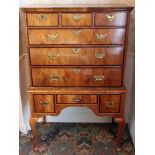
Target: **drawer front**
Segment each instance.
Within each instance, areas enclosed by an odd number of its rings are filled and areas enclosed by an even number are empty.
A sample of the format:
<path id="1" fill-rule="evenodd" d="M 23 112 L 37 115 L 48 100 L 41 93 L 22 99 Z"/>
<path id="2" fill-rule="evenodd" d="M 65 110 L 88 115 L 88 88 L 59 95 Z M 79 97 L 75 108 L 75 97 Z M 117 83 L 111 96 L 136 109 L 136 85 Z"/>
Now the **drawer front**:
<path id="1" fill-rule="evenodd" d="M 121 99 L 120 97 L 122 96 L 119 95 L 100 95 L 99 99 L 100 109 L 99 107 L 100 111 L 100 112 L 107 113 L 117 113 L 119 112 Z"/>
<path id="2" fill-rule="evenodd" d="M 125 29 L 121 28 L 117 29 L 44 29 L 30 29 L 28 30 L 29 36 L 29 43 L 32 44 L 124 44 L 125 38 Z"/>
<path id="3" fill-rule="evenodd" d="M 57 104 L 96 104 L 97 102 L 97 96 L 95 95 L 57 95 Z"/>
<path id="4" fill-rule="evenodd" d="M 122 74 L 122 69 L 121 67 L 113 68 L 89 68 L 76 68 L 70 67 L 72 68 L 32 68 L 32 78 L 33 86 L 77 86 L 121 86 Z"/>
<path id="5" fill-rule="evenodd" d="M 30 59 L 31 65 L 122 65 L 123 63 L 123 54 L 124 48 L 122 47 L 117 47 L 115 48 L 30 48 Z"/>
<path id="6" fill-rule="evenodd" d="M 126 26 L 127 22 L 127 12 L 107 12 L 103 13 L 96 13 L 95 16 L 95 25 L 98 26 Z"/>
<path id="7" fill-rule="evenodd" d="M 62 13 L 62 26 L 91 26 L 92 24 L 92 14 L 90 13 Z"/>
<path id="8" fill-rule="evenodd" d="M 43 113 L 54 112 L 54 96 L 52 95 L 34 95 L 34 102 L 35 108 L 35 112 L 39 113 Z"/>
<path id="9" fill-rule="evenodd" d="M 39 13 L 35 14 L 28 13 L 27 16 L 27 20 L 28 26 L 58 26 L 58 14 L 54 13 L 56 14 L 43 13 Z"/>

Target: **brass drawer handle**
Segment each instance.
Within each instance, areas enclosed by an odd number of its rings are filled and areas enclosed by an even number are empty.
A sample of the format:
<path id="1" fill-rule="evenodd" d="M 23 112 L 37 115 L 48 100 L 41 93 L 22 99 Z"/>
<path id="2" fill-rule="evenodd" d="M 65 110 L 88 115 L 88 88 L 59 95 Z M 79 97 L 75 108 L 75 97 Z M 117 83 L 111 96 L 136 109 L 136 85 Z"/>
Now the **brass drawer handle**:
<path id="1" fill-rule="evenodd" d="M 53 74 L 54 75 L 50 75 L 50 79 L 53 81 L 57 81 L 61 78 L 57 75 Z"/>
<path id="2" fill-rule="evenodd" d="M 59 56 L 58 55 L 50 53 L 49 52 L 48 57 L 50 60 L 55 58 Z"/>
<path id="3" fill-rule="evenodd" d="M 47 15 L 46 15 L 40 14 L 42 15 L 38 15 L 37 18 L 39 21 L 46 21 L 47 19 Z"/>
<path id="4" fill-rule="evenodd" d="M 96 39 L 97 39 L 101 41 L 106 37 L 107 37 L 107 34 L 105 34 L 99 33 L 101 34 L 96 33 Z"/>
<path id="5" fill-rule="evenodd" d="M 94 77 L 96 81 L 100 81 L 104 80 L 104 76 L 96 75 Z"/>
<path id="6" fill-rule="evenodd" d="M 76 102 L 80 102 L 82 98 L 80 97 L 76 97 L 71 99 L 73 100 L 71 101 Z"/>
<path id="7" fill-rule="evenodd" d="M 55 40 L 58 36 L 58 34 L 52 34 L 54 33 L 50 34 L 47 35 L 50 40 Z"/>
<path id="8" fill-rule="evenodd" d="M 81 15 L 75 14 L 76 15 L 72 15 L 72 19 L 76 22 L 79 22 L 81 18 Z"/>
<path id="9" fill-rule="evenodd" d="M 81 32 L 81 30 L 73 30 L 73 33 L 77 36 L 79 36 Z"/>
<path id="10" fill-rule="evenodd" d="M 79 48 L 74 48 L 72 49 L 73 53 L 77 54 L 82 50 Z"/>
<path id="11" fill-rule="evenodd" d="M 105 101 L 106 105 L 106 107 L 110 108 L 114 107 L 114 101 Z"/>
<path id="12" fill-rule="evenodd" d="M 78 69 L 74 69 L 72 70 L 76 73 L 79 73 L 80 71 L 80 69 L 76 68 Z"/>
<path id="13" fill-rule="evenodd" d="M 109 21 L 112 21 L 116 18 L 114 17 L 116 16 L 107 14 L 106 17 Z"/>
<path id="14" fill-rule="evenodd" d="M 103 59 L 105 56 L 105 54 L 103 53 L 95 53 L 96 58 L 99 59 Z"/>
<path id="15" fill-rule="evenodd" d="M 47 101 L 40 101 L 40 105 L 44 107 L 45 107 L 50 103 Z"/>

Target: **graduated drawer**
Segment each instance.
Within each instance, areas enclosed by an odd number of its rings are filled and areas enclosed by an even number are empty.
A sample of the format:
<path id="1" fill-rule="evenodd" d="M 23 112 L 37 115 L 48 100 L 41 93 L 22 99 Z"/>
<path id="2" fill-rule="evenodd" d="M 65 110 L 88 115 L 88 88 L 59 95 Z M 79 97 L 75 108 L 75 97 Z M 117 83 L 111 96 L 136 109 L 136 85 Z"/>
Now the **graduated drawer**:
<path id="1" fill-rule="evenodd" d="M 116 47 L 114 48 L 30 48 L 30 59 L 31 65 L 122 65 L 123 63 L 123 54 L 124 48 L 122 47 Z"/>
<path id="2" fill-rule="evenodd" d="M 62 26 L 91 26 L 92 24 L 92 14 L 90 13 L 62 13 L 62 17 L 61 15 L 62 21 L 61 19 L 62 23 Z"/>
<path id="3" fill-rule="evenodd" d="M 95 26 L 126 26 L 127 22 L 127 12 L 102 12 L 98 13 L 95 13 Z"/>
<path id="4" fill-rule="evenodd" d="M 120 67 L 114 67 L 116 68 L 108 67 L 109 68 L 103 67 L 97 67 L 91 68 L 85 67 L 87 68 L 80 68 L 70 67 L 68 68 L 32 68 L 32 80 L 33 86 L 40 86 L 44 87 L 49 86 L 121 86 L 122 74 L 122 68 Z"/>
<path id="5" fill-rule="evenodd" d="M 27 13 L 27 22 L 28 26 L 58 26 L 58 14 L 56 13 L 51 13 L 53 14 L 47 13 Z"/>
<path id="6" fill-rule="evenodd" d="M 57 104 L 96 104 L 97 102 L 97 95 L 81 95 L 77 94 L 79 95 L 57 95 Z"/>
<path id="7" fill-rule="evenodd" d="M 33 96 L 34 102 L 35 112 L 38 113 L 43 113 L 54 112 L 54 96 L 52 95 L 42 95 L 38 94 L 40 95 L 35 95 Z"/>
<path id="8" fill-rule="evenodd" d="M 123 28 L 119 28 L 117 29 L 30 29 L 28 30 L 29 38 L 29 43 L 32 44 L 70 44 L 68 45 L 75 44 L 124 44 L 125 38 L 125 29 Z"/>
<path id="9" fill-rule="evenodd" d="M 100 95 L 99 98 L 99 107 L 101 114 L 102 112 L 105 113 L 118 113 L 120 109 L 121 95 Z"/>

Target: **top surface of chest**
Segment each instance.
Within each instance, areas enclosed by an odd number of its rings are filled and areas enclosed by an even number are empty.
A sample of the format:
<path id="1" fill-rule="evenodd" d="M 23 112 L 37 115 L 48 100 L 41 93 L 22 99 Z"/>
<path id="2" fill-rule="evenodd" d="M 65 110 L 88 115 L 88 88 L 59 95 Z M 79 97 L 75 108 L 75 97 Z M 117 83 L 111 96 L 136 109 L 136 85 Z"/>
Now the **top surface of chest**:
<path id="1" fill-rule="evenodd" d="M 28 5 L 21 6 L 20 9 L 24 11 L 31 11 L 36 10 L 34 11 L 47 10 L 45 11 L 58 10 L 56 9 L 61 10 L 59 9 L 64 10 L 71 10 L 69 11 L 76 10 L 84 10 L 82 11 L 91 10 L 101 10 L 105 9 L 104 10 L 108 9 L 119 10 L 127 10 L 131 11 L 134 7 L 130 6 L 126 4 L 26 4 Z"/>

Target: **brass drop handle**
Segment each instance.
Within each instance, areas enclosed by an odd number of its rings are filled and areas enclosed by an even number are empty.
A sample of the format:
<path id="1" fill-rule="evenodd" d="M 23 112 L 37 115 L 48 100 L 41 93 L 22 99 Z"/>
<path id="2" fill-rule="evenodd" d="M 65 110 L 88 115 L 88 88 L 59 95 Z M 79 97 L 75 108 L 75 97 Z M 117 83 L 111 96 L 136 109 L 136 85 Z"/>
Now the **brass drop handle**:
<path id="1" fill-rule="evenodd" d="M 76 68 L 78 69 L 74 69 L 72 70 L 76 73 L 79 73 L 80 71 L 80 69 Z"/>
<path id="2" fill-rule="evenodd" d="M 97 38 L 100 42 L 101 41 L 106 37 L 107 37 L 107 34 L 97 33 L 96 34 L 96 40 Z"/>
<path id="3" fill-rule="evenodd" d="M 48 39 L 53 40 L 55 40 L 58 36 L 58 34 L 52 34 L 54 33 L 50 34 L 47 35 Z"/>
<path id="4" fill-rule="evenodd" d="M 116 18 L 114 17 L 116 16 L 107 14 L 106 17 L 109 21 L 112 21 Z"/>
<path id="5" fill-rule="evenodd" d="M 71 99 L 73 100 L 71 101 L 76 102 L 80 102 L 82 98 L 83 97 L 76 97 Z"/>
<path id="6" fill-rule="evenodd" d="M 106 105 L 106 107 L 110 108 L 114 107 L 114 101 L 105 101 Z"/>
<path id="7" fill-rule="evenodd" d="M 94 77 L 96 81 L 100 81 L 104 80 L 104 76 L 96 75 Z"/>
<path id="8" fill-rule="evenodd" d="M 73 48 L 72 50 L 74 54 L 78 54 L 81 50 L 80 48 Z"/>
<path id="9" fill-rule="evenodd" d="M 77 36 L 79 36 L 81 32 L 81 30 L 73 30 L 73 33 Z"/>
<path id="10" fill-rule="evenodd" d="M 54 75 L 50 75 L 50 80 L 55 81 L 57 81 L 61 78 L 57 75 L 53 74 Z"/>
<path id="11" fill-rule="evenodd" d="M 98 59 L 103 59 L 105 56 L 105 54 L 103 53 L 95 53 L 95 57 Z"/>
<path id="12" fill-rule="evenodd" d="M 46 21 L 47 19 L 47 15 L 46 15 L 41 14 L 37 16 L 37 19 L 40 21 Z"/>
<path id="13" fill-rule="evenodd" d="M 72 14 L 72 18 L 75 22 L 79 22 L 81 18 L 81 15 L 75 14 L 73 16 Z"/>
<path id="14" fill-rule="evenodd" d="M 51 60 L 57 57 L 58 55 L 50 53 L 49 52 L 48 57 L 50 60 Z"/>
<path id="15" fill-rule="evenodd" d="M 44 107 L 45 107 L 50 103 L 47 101 L 40 101 L 40 105 Z"/>

